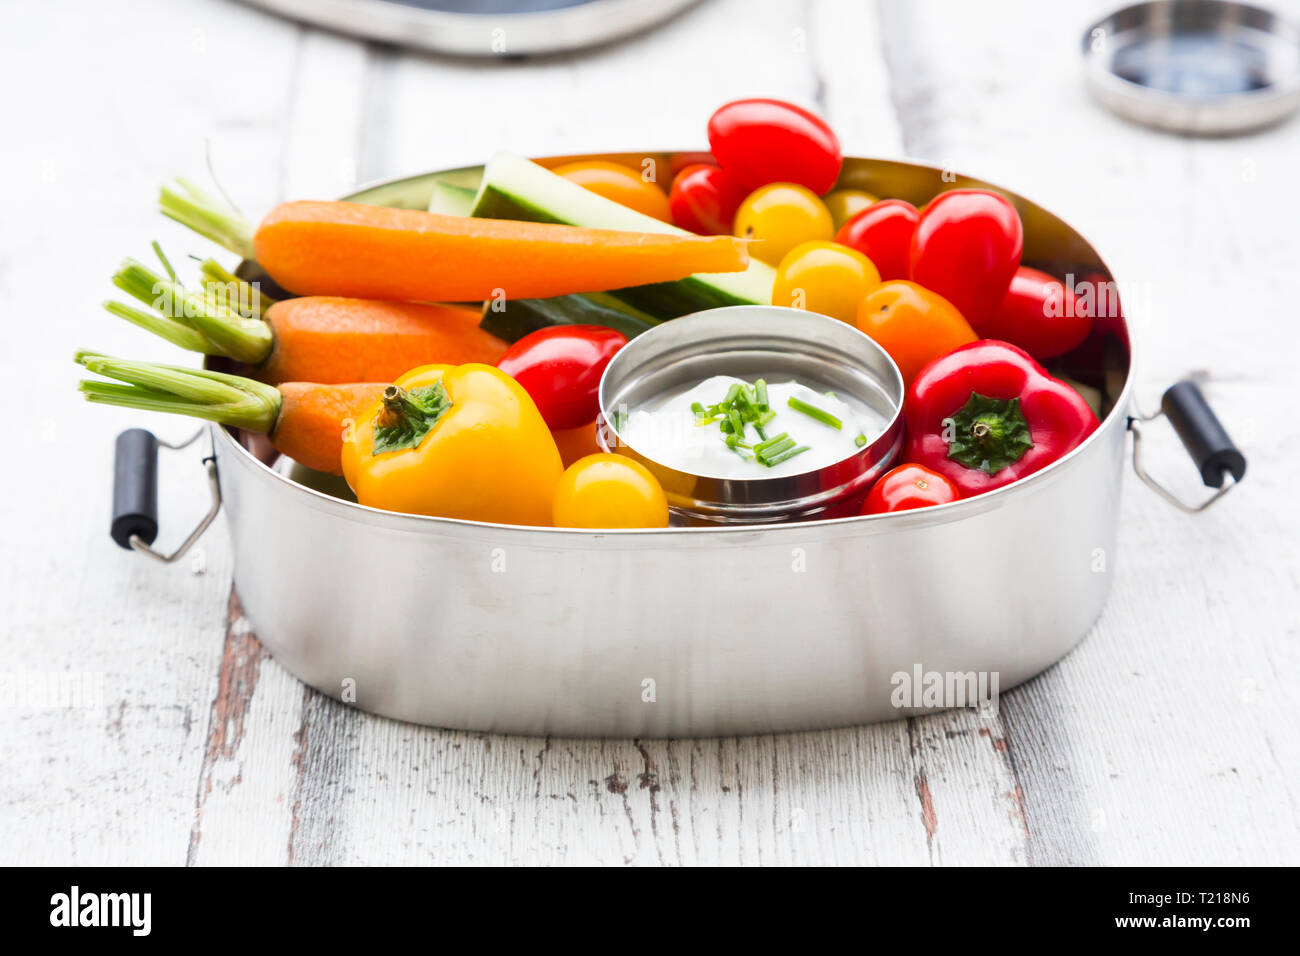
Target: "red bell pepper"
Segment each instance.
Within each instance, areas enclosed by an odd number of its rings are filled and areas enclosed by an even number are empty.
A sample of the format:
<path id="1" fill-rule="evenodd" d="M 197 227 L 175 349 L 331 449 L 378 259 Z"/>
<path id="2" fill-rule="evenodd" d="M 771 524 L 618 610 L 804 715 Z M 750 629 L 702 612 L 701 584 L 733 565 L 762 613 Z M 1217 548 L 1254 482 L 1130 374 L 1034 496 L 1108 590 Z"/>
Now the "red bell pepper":
<path id="1" fill-rule="evenodd" d="M 909 432 L 907 461 L 918 463 L 949 478 L 966 497 L 997 488 L 1042 469 L 1075 448 L 1099 426 L 1099 420 L 1081 396 L 1067 384 L 1053 377 L 1024 350 L 1005 342 L 986 339 L 962 346 L 930 362 L 914 379 L 906 398 L 905 413 Z"/>

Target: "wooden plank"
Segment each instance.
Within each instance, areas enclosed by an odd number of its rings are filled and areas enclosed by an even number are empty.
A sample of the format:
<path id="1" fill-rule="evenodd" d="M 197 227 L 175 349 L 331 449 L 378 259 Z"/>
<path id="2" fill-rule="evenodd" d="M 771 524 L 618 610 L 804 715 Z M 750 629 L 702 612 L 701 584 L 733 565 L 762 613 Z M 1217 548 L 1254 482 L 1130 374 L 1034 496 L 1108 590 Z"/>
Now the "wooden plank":
<path id="1" fill-rule="evenodd" d="M 703 741 L 581 741 L 452 734 L 377 720 L 307 691 L 292 860 L 299 863 L 500 862 L 673 864 L 686 863 L 1013 862 L 1023 859 L 1023 823 L 1007 815 L 1006 762 L 986 740 L 949 732 L 965 718 L 949 717 L 819 734 Z M 367 99 L 390 94 L 394 105 L 386 111 L 367 110 L 362 154 L 387 157 L 388 167 L 366 160 L 369 175 L 383 176 L 479 161 L 502 146 L 533 154 L 703 141 L 703 124 L 713 105 L 754 92 L 752 79 L 716 69 L 714 36 L 743 22 L 742 46 L 765 65 L 765 91 L 829 109 L 851 150 L 896 152 L 900 142 L 879 57 L 848 56 L 847 34 L 871 32 L 870 10 L 852 10 L 851 29 L 819 9 L 812 19 L 775 5 L 710 3 L 642 40 L 579 58 L 555 58 L 484 67 L 383 50 L 365 89 Z M 566 99 L 575 86 L 585 93 L 571 108 L 527 111 L 516 102 L 522 89 L 535 101 Z M 961 800 L 960 789 L 973 776 L 985 785 L 987 804 Z M 964 823 L 983 810 L 992 821 L 978 837 L 965 832 Z M 634 84 L 651 74 L 659 81 L 648 98 Z M 447 96 L 473 77 L 475 98 Z M 844 70 L 825 70 L 828 58 L 845 64 Z"/>
<path id="2" fill-rule="evenodd" d="M 817 109 L 824 104 L 852 147 L 895 149 L 892 113 L 874 50 L 853 55 L 847 83 L 828 85 L 817 66 L 832 54 L 848 63 L 844 32 L 822 6 L 812 17 L 804 7 L 775 0 L 709 0 L 637 39 L 570 56 L 480 62 L 443 59 L 407 52 L 397 54 L 392 87 L 391 138 L 382 175 L 410 174 L 438 167 L 477 164 L 502 148 L 529 155 L 667 148 L 701 149 L 707 146 L 705 125 L 712 109 L 731 99 L 762 94 L 778 95 Z M 849 31 L 870 32 L 870 11 L 857 5 L 842 5 Z"/>
<path id="3" fill-rule="evenodd" d="M 329 701 L 304 686 L 269 657 L 243 619 L 236 598 L 232 598 L 229 623 L 217 694 L 212 703 L 208 745 L 199 781 L 188 863 L 207 865 L 302 863 L 301 847 L 321 843 L 332 825 L 328 801 L 305 779 L 310 768 L 334 769 L 319 748 L 333 739 L 321 730 Z M 311 29 L 295 27 L 290 77 L 285 82 L 288 100 L 279 134 L 279 161 L 259 170 L 262 208 L 278 200 L 304 196 L 330 198 L 343 194 L 369 174 L 363 169 L 376 75 L 384 70 L 385 51 Z"/>
<path id="4" fill-rule="evenodd" d="M 1212 368 L 1207 390 L 1225 422 L 1257 460 L 1244 487 L 1205 515 L 1189 519 L 1128 479 L 1112 600 L 1093 634 L 1058 667 L 1003 701 L 1008 754 L 1023 796 L 1031 863 L 1277 862 L 1298 857 L 1294 760 L 1300 741 L 1293 718 L 1294 624 L 1297 509 L 1277 483 L 1288 470 L 1269 466 L 1296 430 L 1283 395 L 1292 375 L 1288 350 L 1268 347 L 1290 318 L 1283 310 L 1287 244 L 1279 242 L 1271 211 L 1300 203 L 1300 186 L 1281 166 L 1300 144 L 1300 125 L 1292 123 L 1247 138 L 1198 140 L 1153 133 L 1110 116 L 1087 99 L 1077 65 L 1079 37 L 1098 5 L 1014 3 L 1000 13 L 996 30 L 979 7 L 931 2 L 881 5 L 905 143 L 917 154 L 1012 185 L 1076 223 L 1116 266 L 1139 353 L 1139 396 L 1150 409 L 1164 386 L 1192 370 Z M 1203 495 L 1166 425 L 1145 428 L 1151 461 L 1182 493 Z M 1234 289 L 1228 317 L 1204 286 L 1211 276 Z M 1261 560 L 1261 541 L 1270 541 L 1271 558 Z"/>
<path id="5" fill-rule="evenodd" d="M 238 161 L 220 162 L 227 185 L 242 192 L 241 168 L 263 164 L 277 141 L 276 94 L 285 78 L 281 57 L 292 45 L 293 29 L 229 3 L 193 3 L 179 20 L 173 3 L 137 2 L 128 16 L 110 5 L 63 2 L 9 4 L 0 38 L 0 71 L 8 89 L 34 92 L 7 97 L 4 116 L 9 129 L 0 163 L 6 182 L 0 243 L 0 293 L 12 320 L 0 358 L 0 396 L 30 417 L 31 465 L 6 468 L 6 536 L 0 591 L 5 623 L 0 639 L 3 668 L 29 688 L 49 677 L 86 671 L 97 676 L 99 695 L 90 707 L 0 706 L 0 802 L 5 808 L 4 862 L 55 864 L 184 863 L 221 649 L 230 566 L 224 525 L 213 528 L 190 558 L 170 567 L 119 550 L 107 537 L 113 438 L 119 429 L 143 425 L 172 440 L 191 434 L 193 424 L 166 416 L 88 407 L 72 387 L 78 375 L 69 358 L 77 345 L 123 354 L 176 361 L 176 350 L 104 315 L 98 304 L 113 291 L 107 277 L 123 255 L 146 255 L 150 238 L 159 237 L 180 260 L 189 247 L 179 230 L 164 229 L 152 207 L 158 182 L 180 170 L 203 171 L 203 136 L 212 136 L 223 161 L 226 142 Z M 173 546 L 209 506 L 197 447 L 160 457 L 160 546 Z"/>
<path id="6" fill-rule="evenodd" d="M 114 429 L 144 422 L 175 438 L 188 428 L 164 417 L 86 408 L 70 390 L 54 389 L 34 410 L 43 461 L 79 482 L 49 482 L 46 472 L 11 472 L 11 498 L 55 505 L 15 510 L 1 591 L 8 623 L 0 647 L 29 683 L 79 669 L 102 675 L 103 696 L 89 707 L 0 706 L 1 799 L 12 832 L 0 860 L 51 863 L 386 863 L 467 862 L 647 864 L 1292 863 L 1300 856 L 1295 618 L 1300 512 L 1282 486 L 1298 426 L 1288 411 L 1289 355 L 1279 342 L 1291 255 L 1275 210 L 1296 207 L 1300 186 L 1290 174 L 1300 123 L 1243 139 L 1198 141 L 1153 134 L 1110 117 L 1086 100 L 1077 71 L 1077 36 L 1098 4 L 1011 4 L 998 17 L 952 2 L 796 5 L 712 0 L 645 37 L 580 56 L 479 64 L 356 44 L 224 2 L 195 4 L 182 27 L 161 0 L 141 0 L 125 49 L 102 42 L 120 21 L 92 5 L 26 4 L 24 31 L 0 31 L 0 64 L 21 76 L 75 47 L 85 71 L 115 78 L 98 87 L 69 72 L 45 100 L 13 99 L 10 116 L 28 133 L 0 161 L 13 182 L 0 249 L 0 291 L 18 314 L 43 318 L 14 326 L 14 347 L 0 357 L 0 396 L 26 409 L 39 382 L 72 380 L 66 354 L 74 343 L 169 360 L 173 350 L 115 322 L 90 323 L 115 261 L 156 235 L 183 254 L 195 244 L 151 213 L 152 189 L 165 175 L 201 170 L 206 136 L 223 186 L 250 213 L 291 195 L 334 195 L 359 180 L 480 161 L 497 147 L 535 153 L 702 144 L 706 114 L 720 101 L 761 91 L 826 111 L 852 153 L 917 155 L 1008 183 L 1076 222 L 1121 272 L 1141 354 L 1141 397 L 1150 405 L 1173 377 L 1209 367 L 1208 393 L 1253 460 L 1249 482 L 1210 512 L 1190 520 L 1129 480 L 1111 602 L 1094 632 L 1056 668 L 1003 698 L 996 720 L 965 712 L 822 733 L 698 741 L 577 741 L 443 732 L 374 718 L 306 689 L 268 657 L 227 602 L 230 567 L 224 524 L 208 534 L 200 561 L 167 568 L 121 553 L 102 535 L 110 451 Z M 195 453 L 163 456 L 164 543 L 206 508 Z M 1182 493 L 1199 492 L 1167 427 L 1148 427 L 1151 460 Z M 149 51 L 181 49 L 194 68 L 160 77 Z M 80 222 L 76 262 L 54 253 L 67 242 L 48 222 Z M 1205 293 L 1203 276 L 1225 276 L 1230 309 Z M 92 422 L 90 440 L 64 440 Z"/>

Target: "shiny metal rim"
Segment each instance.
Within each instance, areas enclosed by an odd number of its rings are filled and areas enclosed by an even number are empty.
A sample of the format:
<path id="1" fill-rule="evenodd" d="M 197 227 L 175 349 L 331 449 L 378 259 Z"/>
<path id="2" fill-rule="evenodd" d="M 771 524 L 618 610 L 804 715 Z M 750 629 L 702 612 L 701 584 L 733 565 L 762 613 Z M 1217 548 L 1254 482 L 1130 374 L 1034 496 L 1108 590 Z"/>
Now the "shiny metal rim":
<path id="1" fill-rule="evenodd" d="M 336 31 L 396 45 L 417 47 L 437 52 L 468 56 L 502 57 L 564 52 L 624 38 L 660 23 L 700 0 L 602 0 L 598 3 L 539 12 L 502 15 L 481 15 L 432 10 L 379 0 L 242 0 L 242 2 L 294 19 Z"/>
<path id="2" fill-rule="evenodd" d="M 1150 0 L 1118 9 L 1089 26 L 1082 36 L 1085 77 L 1090 92 L 1107 108 L 1128 119 L 1157 128 L 1181 132 L 1205 134 L 1242 132 L 1278 122 L 1300 106 L 1300 70 L 1294 69 L 1259 90 L 1197 97 L 1152 88 L 1114 73 L 1109 54 L 1097 48 L 1098 37 L 1150 34 L 1144 23 L 1124 24 L 1135 17 L 1148 16 L 1155 21 L 1171 19 L 1176 9 L 1186 6 L 1221 17 L 1220 29 L 1234 28 L 1241 32 L 1263 32 L 1300 50 L 1300 27 L 1284 17 L 1281 12 L 1227 0 Z M 1267 47 L 1253 46 L 1265 56 L 1270 55 Z"/>

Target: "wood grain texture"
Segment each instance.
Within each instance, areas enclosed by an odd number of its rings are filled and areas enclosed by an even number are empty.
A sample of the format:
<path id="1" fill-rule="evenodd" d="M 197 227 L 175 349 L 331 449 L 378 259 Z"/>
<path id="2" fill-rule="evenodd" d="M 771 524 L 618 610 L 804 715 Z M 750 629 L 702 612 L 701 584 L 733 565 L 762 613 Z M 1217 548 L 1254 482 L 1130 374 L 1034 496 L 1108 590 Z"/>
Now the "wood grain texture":
<path id="1" fill-rule="evenodd" d="M 1099 4 L 1001 0 L 997 14 L 952 0 L 876 3 L 709 0 L 656 32 L 580 56 L 498 61 L 449 60 L 346 40 L 219 0 L 178 5 L 136 0 L 127 38 L 118 13 L 90 3 L 11 3 L 0 36 L 3 77 L 47 76 L 48 97 L 6 99 L 3 119 L 30 133 L 2 153 L 0 169 L 27 188 L 6 192 L 0 244 L 0 293 L 15 315 L 13 348 L 0 352 L 0 396 L 32 413 L 44 469 L 4 471 L 6 498 L 36 505 L 11 510 L 1 583 L 5 669 L 39 676 L 78 670 L 104 674 L 102 700 L 87 708 L 0 706 L 0 862 L 255 864 L 437 863 L 806 864 L 1296 863 L 1300 858 L 1297 608 L 1300 512 L 1282 483 L 1296 463 L 1297 426 L 1286 396 L 1296 340 L 1286 306 L 1296 247 L 1277 210 L 1297 208 L 1300 122 L 1234 141 L 1156 136 L 1103 113 L 1086 99 L 1077 69 L 1077 38 Z M 852 154 L 919 156 L 1012 185 L 1080 226 L 1125 279 L 1147 407 L 1175 377 L 1209 368 L 1208 395 L 1252 459 L 1249 480 L 1214 510 L 1189 519 L 1129 480 L 1111 601 L 1094 631 L 1058 666 L 1004 698 L 994 719 L 963 711 L 863 728 L 739 739 L 577 741 L 446 732 L 375 718 L 305 688 L 263 651 L 228 595 L 231 559 L 222 524 L 202 540 L 202 562 L 167 568 L 118 551 L 105 536 L 112 434 L 141 422 L 172 438 L 188 433 L 185 422 L 84 407 L 72 392 L 74 345 L 163 359 L 173 352 L 99 313 L 112 266 L 157 236 L 178 253 L 207 252 L 151 213 L 153 187 L 169 174 L 202 171 L 206 137 L 223 187 L 250 212 L 289 197 L 339 195 L 357 181 L 479 161 L 499 147 L 535 154 L 701 144 L 708 111 L 728 97 L 782 95 L 825 112 Z M 175 541 L 206 506 L 196 453 L 164 456 L 161 541 Z M 1198 493 L 1176 439 L 1156 423 L 1149 428 L 1151 459 L 1181 492 Z M 192 68 L 159 75 L 156 58 L 180 45 Z M 57 45 L 79 51 L 79 70 L 53 74 Z M 43 382 L 59 383 L 39 405 L 32 396 Z M 60 222 L 77 224 L 73 255 Z"/>

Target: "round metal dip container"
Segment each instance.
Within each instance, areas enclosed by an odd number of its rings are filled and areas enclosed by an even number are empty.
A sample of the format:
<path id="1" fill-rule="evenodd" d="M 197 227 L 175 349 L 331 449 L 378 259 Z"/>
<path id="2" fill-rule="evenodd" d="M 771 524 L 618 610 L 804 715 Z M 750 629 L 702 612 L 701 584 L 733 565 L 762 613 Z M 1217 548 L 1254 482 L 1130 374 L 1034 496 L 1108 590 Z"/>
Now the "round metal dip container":
<path id="1" fill-rule="evenodd" d="M 635 338 L 615 355 L 602 377 L 599 393 L 602 421 L 598 439 L 602 447 L 640 461 L 660 480 L 677 521 L 690 525 L 775 523 L 856 514 L 869 487 L 896 462 L 903 438 L 902 408 L 904 388 L 900 372 L 888 354 L 864 333 L 837 319 L 797 309 L 757 305 L 716 308 L 671 320 Z M 632 411 L 689 388 L 717 374 L 771 382 L 792 379 L 818 391 L 828 391 L 871 408 L 885 423 L 883 431 L 852 455 L 831 464 L 801 473 L 743 478 L 696 475 L 645 456 L 621 438 L 618 427 Z"/>

